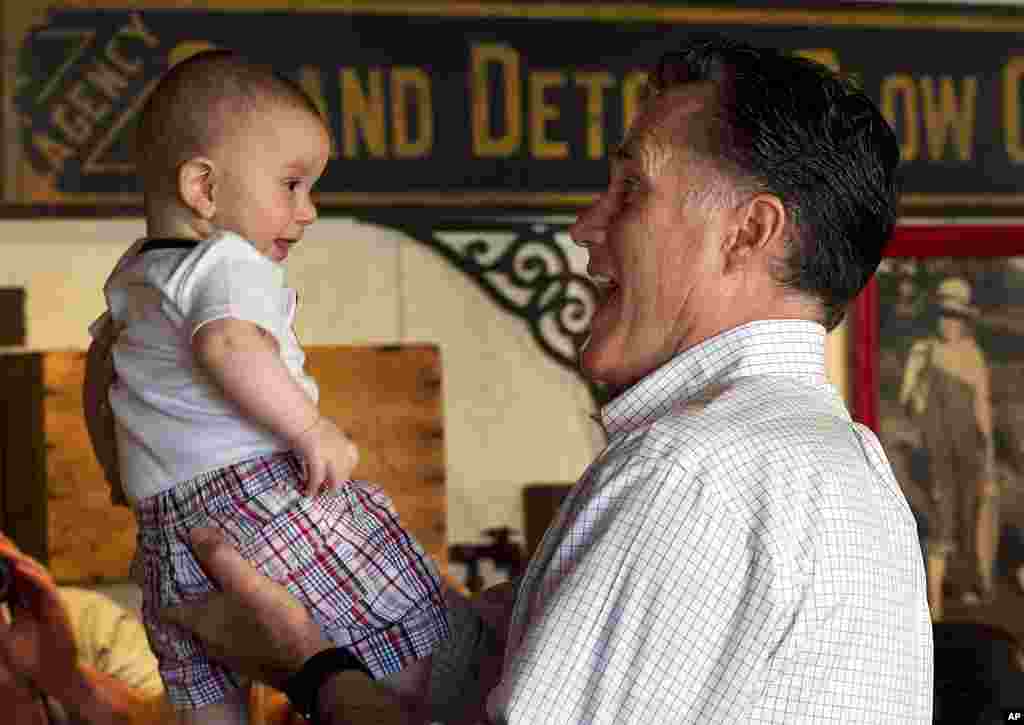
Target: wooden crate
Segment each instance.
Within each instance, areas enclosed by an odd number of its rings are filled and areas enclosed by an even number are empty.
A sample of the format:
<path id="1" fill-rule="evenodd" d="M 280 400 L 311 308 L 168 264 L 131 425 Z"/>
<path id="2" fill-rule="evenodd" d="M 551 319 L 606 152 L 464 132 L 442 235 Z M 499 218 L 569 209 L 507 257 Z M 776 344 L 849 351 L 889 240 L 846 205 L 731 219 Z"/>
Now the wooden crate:
<path id="1" fill-rule="evenodd" d="M 135 543 L 136 526 L 130 509 L 111 505 L 108 488 L 90 447 L 82 413 L 81 385 L 85 363 L 84 352 L 32 352 L 0 355 L 0 382 L 4 390 L 3 430 L 0 434 L 0 526 L 21 548 L 46 563 L 60 583 L 82 583 L 126 578 Z M 402 346 L 315 346 L 307 349 L 307 369 L 320 383 L 322 413 L 335 419 L 360 447 L 361 459 L 354 476 L 379 483 L 392 496 L 403 522 L 446 572 L 447 562 L 444 436 L 442 417 L 440 352 L 434 345 Z"/>

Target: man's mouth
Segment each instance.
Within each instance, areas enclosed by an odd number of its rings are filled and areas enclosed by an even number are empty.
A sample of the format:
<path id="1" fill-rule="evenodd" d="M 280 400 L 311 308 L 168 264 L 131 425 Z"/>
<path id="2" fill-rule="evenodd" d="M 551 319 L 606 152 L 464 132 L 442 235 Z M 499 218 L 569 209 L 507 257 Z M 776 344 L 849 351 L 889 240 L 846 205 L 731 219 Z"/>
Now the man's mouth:
<path id="1" fill-rule="evenodd" d="M 597 290 L 599 298 L 603 300 L 611 296 L 618 288 L 618 284 L 616 280 L 608 275 L 598 274 L 588 274 L 589 278 L 591 282 Z"/>

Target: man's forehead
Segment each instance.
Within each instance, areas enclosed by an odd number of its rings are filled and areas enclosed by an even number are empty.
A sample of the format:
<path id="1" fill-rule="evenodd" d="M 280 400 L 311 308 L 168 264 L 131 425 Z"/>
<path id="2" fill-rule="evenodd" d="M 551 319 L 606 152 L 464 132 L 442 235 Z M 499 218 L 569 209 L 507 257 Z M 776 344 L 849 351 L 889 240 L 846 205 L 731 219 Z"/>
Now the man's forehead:
<path id="1" fill-rule="evenodd" d="M 613 159 L 622 162 L 643 160 L 644 156 L 653 152 L 663 151 L 678 144 L 678 133 L 691 121 L 686 117 L 703 118 L 703 112 L 711 102 L 715 87 L 709 83 L 691 83 L 650 95 L 623 142 L 613 152 Z"/>
<path id="2" fill-rule="evenodd" d="M 698 81 L 679 85 L 656 93 L 652 95 L 652 100 L 661 100 L 664 106 L 675 112 L 690 112 L 698 110 L 706 106 L 716 93 L 716 85 L 709 81 Z"/>

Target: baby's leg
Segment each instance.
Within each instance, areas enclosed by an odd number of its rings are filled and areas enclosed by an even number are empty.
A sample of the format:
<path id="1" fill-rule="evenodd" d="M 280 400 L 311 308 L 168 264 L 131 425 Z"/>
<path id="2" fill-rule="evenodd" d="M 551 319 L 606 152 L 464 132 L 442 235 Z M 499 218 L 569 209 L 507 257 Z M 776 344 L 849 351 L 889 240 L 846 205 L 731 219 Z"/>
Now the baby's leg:
<path id="1" fill-rule="evenodd" d="M 250 687 L 244 687 L 232 691 L 227 700 L 220 703 L 206 705 L 196 709 L 182 710 L 178 712 L 178 721 L 180 725 L 249 725 L 249 710 L 248 706 Z"/>

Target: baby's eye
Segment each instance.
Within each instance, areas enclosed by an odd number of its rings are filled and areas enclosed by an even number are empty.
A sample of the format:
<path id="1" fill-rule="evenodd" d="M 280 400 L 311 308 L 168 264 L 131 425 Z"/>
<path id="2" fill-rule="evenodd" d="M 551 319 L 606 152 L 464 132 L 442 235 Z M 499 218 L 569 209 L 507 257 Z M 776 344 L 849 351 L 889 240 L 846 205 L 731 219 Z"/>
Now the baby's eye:
<path id="1" fill-rule="evenodd" d="M 299 180 L 288 180 L 285 182 L 289 191 L 295 191 L 301 183 Z"/>

